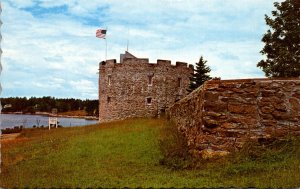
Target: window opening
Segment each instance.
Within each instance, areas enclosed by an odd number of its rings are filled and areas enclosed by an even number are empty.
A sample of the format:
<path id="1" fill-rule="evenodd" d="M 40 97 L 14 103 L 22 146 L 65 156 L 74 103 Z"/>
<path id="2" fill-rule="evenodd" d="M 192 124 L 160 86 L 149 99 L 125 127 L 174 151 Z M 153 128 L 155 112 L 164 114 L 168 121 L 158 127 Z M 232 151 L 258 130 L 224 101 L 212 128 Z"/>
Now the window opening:
<path id="1" fill-rule="evenodd" d="M 153 75 L 149 75 L 148 78 L 148 86 L 152 86 L 153 82 Z"/>
<path id="2" fill-rule="evenodd" d="M 149 97 L 147 98 L 146 99 L 147 105 L 151 105 L 152 103 L 152 99 L 153 98 Z"/>
<path id="3" fill-rule="evenodd" d="M 182 86 L 182 78 L 178 78 L 177 82 L 177 86 L 180 87 Z"/>
<path id="4" fill-rule="evenodd" d="M 111 75 L 108 75 L 108 85 L 111 85 Z"/>

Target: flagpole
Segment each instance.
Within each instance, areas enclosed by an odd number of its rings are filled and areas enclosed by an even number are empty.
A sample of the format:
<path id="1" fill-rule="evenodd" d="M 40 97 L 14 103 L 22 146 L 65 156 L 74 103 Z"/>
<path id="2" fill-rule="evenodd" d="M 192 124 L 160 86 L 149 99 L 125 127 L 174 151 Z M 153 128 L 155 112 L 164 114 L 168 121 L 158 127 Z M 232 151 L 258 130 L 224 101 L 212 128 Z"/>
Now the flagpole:
<path id="1" fill-rule="evenodd" d="M 107 39 L 105 35 L 106 48 L 105 60 L 107 60 Z M 106 34 L 107 32 L 107 26 L 106 28 Z"/>
<path id="2" fill-rule="evenodd" d="M 105 38 L 106 47 L 105 56 L 105 60 L 107 60 L 107 39 Z"/>
<path id="3" fill-rule="evenodd" d="M 1 142 L 2 132 L 1 128 L 2 130 L 2 124 L 0 119 L 0 172 L 1 174 L 2 163 L 1 150 L 2 152 L 1 146 Z M 1 75 L 2 68 L 1 61 L 1 57 L 2 53 L 1 46 L 0 47 L 0 73 Z M 2 12 L 2 10 L 1 1 L 0 3 L 0 16 Z M 1 114 L 2 106 L 1 104 L 1 100 L 0 102 L 0 116 Z M 0 95 L 2 91 L 1 83 L 0 81 Z M 1 30 L 2 21 L 0 18 L 0 28 Z M 2 38 L 1 32 L 0 30 L 0 43 Z"/>
<path id="4" fill-rule="evenodd" d="M 129 40 L 129 29 L 128 27 L 127 38 L 127 51 L 128 53 Z"/>

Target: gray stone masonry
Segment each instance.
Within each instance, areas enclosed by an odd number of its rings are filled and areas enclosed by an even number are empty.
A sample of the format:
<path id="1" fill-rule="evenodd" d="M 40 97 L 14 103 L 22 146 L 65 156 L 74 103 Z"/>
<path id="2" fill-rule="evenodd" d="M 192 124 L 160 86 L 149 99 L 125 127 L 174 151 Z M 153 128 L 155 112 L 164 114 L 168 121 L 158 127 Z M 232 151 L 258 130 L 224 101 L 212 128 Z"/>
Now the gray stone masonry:
<path id="1" fill-rule="evenodd" d="M 191 153 L 197 156 L 204 156 L 208 150 L 210 152 L 230 152 L 242 147 L 245 141 L 251 140 L 266 141 L 290 135 L 300 135 L 300 78 L 277 78 L 275 79 L 254 79 L 232 80 L 212 80 L 207 82 L 202 86 L 194 91 L 186 97 L 173 105 L 167 111 L 168 116 L 179 130 L 183 132 L 187 138 Z"/>
<path id="2" fill-rule="evenodd" d="M 193 66 L 186 63 L 176 62 L 176 65 L 171 65 L 171 61 L 165 60 L 157 60 L 157 63 L 149 63 L 148 59 L 137 58 L 127 52 L 127 54 L 121 56 L 121 63 L 116 63 L 116 59 L 100 62 L 99 67 L 99 122 L 105 122 L 136 117 L 157 117 L 164 113 L 166 108 L 170 107 L 173 104 L 187 95 L 187 89 L 189 85 L 191 75 L 193 72 Z"/>

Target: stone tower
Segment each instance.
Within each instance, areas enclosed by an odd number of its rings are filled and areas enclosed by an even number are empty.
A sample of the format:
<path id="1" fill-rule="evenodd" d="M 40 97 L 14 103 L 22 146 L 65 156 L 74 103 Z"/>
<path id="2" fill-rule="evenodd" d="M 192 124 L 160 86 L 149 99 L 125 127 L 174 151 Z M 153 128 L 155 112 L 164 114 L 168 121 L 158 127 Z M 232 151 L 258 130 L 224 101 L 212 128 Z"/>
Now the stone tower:
<path id="1" fill-rule="evenodd" d="M 168 108 L 178 100 L 186 96 L 188 87 L 190 82 L 189 78 L 193 72 L 193 66 L 182 62 L 176 62 L 176 65 L 171 65 L 171 61 L 167 60 L 157 60 L 157 63 L 149 63 L 148 59 L 137 58 L 133 55 L 126 51 L 125 54 L 120 54 L 120 63 L 116 63 L 116 59 L 99 62 L 99 122 L 105 122 L 135 117 L 156 117 L 164 114 L 166 108 Z"/>

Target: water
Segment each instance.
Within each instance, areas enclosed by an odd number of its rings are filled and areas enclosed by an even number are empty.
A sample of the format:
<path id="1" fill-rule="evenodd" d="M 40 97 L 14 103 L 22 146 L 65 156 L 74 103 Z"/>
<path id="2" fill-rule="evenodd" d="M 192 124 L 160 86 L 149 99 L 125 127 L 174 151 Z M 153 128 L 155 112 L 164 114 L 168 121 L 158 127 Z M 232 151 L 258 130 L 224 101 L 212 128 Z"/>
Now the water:
<path id="1" fill-rule="evenodd" d="M 34 126 L 32 125 L 41 126 L 43 125 L 47 127 L 48 125 L 49 118 L 48 116 L 34 115 L 11 114 L 2 114 L 0 115 L 1 123 L 1 128 L 12 128 L 15 126 L 19 126 L 23 125 L 26 128 L 31 128 Z M 89 120 L 77 118 L 68 118 L 58 117 L 57 120 L 58 118 L 59 125 L 61 125 L 64 127 L 77 126 L 81 126 L 95 124 L 99 122 L 96 120 Z"/>

